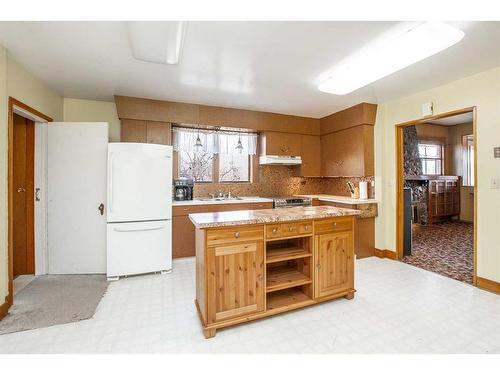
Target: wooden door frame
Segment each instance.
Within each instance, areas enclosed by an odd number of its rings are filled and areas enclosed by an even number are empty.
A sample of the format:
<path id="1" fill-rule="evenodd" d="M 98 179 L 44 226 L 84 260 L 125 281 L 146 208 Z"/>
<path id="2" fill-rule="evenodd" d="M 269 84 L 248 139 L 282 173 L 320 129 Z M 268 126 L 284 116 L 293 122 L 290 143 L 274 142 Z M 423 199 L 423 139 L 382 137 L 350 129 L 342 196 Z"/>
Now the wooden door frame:
<path id="1" fill-rule="evenodd" d="M 472 124 L 473 122 L 474 154 L 474 207 L 474 232 L 473 236 L 474 248 L 474 260 L 473 285 L 477 285 L 476 279 L 477 277 L 477 184 L 477 131 L 476 106 L 456 110 L 447 112 L 414 120 L 396 124 L 395 128 L 396 144 L 396 227 L 396 259 L 401 260 L 403 256 L 404 224 L 404 196 L 403 192 L 404 182 L 403 170 L 404 162 L 404 145 L 403 132 L 404 128 L 414 125 L 427 122 L 431 120 L 472 112 L 473 117 Z"/>
<path id="2" fill-rule="evenodd" d="M 8 182 L 7 186 L 8 192 L 7 210 L 8 210 L 8 281 L 8 293 L 5 302 L 7 305 L 5 312 L 13 303 L 13 188 L 13 171 L 14 167 L 13 160 L 13 121 L 15 110 L 16 108 L 31 115 L 32 117 L 41 119 L 47 122 L 53 122 L 52 118 L 44 114 L 16 99 L 12 97 L 9 97 L 8 102 Z"/>

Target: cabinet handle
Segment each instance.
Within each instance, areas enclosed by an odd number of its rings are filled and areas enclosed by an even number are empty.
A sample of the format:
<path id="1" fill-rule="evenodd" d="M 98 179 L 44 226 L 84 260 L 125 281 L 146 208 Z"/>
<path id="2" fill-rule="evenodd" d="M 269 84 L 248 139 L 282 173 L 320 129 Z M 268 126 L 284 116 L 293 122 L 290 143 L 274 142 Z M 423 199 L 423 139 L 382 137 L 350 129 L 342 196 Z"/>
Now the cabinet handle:
<path id="1" fill-rule="evenodd" d="M 260 273 L 258 276 L 258 280 L 261 281 L 263 280 L 263 277 Z"/>
<path id="2" fill-rule="evenodd" d="M 317 264 L 317 269 L 320 269 L 321 267 L 321 265 L 319 264 Z"/>
<path id="3" fill-rule="evenodd" d="M 332 224 L 333 227 L 336 227 L 337 225 L 336 221 L 335 223 L 334 221 Z"/>
<path id="4" fill-rule="evenodd" d="M 278 230 L 277 228 L 273 228 L 272 231 L 273 234 L 276 234 Z"/>
<path id="5" fill-rule="evenodd" d="M 295 228 L 291 226 L 289 228 L 289 232 L 292 232 Z"/>
<path id="6" fill-rule="evenodd" d="M 307 225 L 303 228 L 307 231 L 309 230 L 309 226 Z"/>
<path id="7" fill-rule="evenodd" d="M 235 238 L 239 238 L 240 236 L 240 232 L 235 232 L 234 235 Z"/>

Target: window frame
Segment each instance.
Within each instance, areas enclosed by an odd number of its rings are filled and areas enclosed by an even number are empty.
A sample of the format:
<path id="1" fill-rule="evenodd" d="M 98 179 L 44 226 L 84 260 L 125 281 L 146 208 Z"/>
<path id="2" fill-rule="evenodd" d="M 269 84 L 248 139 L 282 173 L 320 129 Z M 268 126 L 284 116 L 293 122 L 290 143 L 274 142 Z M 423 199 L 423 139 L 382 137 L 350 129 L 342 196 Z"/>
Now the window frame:
<path id="1" fill-rule="evenodd" d="M 474 187 L 475 183 L 474 168 L 475 168 L 474 161 L 475 156 L 474 141 L 474 134 L 466 134 L 462 136 L 462 150 L 461 148 L 462 155 L 463 171 L 462 186 Z"/>
<path id="2" fill-rule="evenodd" d="M 212 181 L 195 181 L 195 183 L 204 184 L 212 184 L 216 183 L 225 184 L 247 184 L 255 182 L 255 166 L 259 164 L 255 162 L 258 154 L 254 155 L 248 155 L 248 173 L 249 177 L 248 180 L 232 181 L 221 181 L 219 176 L 220 166 L 220 161 L 219 154 L 214 154 L 212 161 Z M 173 163 L 174 171 L 174 178 L 180 178 L 180 156 L 178 151 L 174 151 Z"/>
<path id="3" fill-rule="evenodd" d="M 418 158 L 421 164 L 422 168 L 422 174 L 425 175 L 436 175 L 434 176 L 444 175 L 445 159 L 445 148 L 443 143 L 436 141 L 422 139 L 418 141 Z M 427 155 L 423 156 L 420 155 L 420 145 L 431 146 L 435 146 L 440 148 L 439 157 L 432 157 Z M 435 173 L 433 174 L 424 172 L 424 161 L 434 161 L 437 167 L 439 161 L 439 173 Z"/>

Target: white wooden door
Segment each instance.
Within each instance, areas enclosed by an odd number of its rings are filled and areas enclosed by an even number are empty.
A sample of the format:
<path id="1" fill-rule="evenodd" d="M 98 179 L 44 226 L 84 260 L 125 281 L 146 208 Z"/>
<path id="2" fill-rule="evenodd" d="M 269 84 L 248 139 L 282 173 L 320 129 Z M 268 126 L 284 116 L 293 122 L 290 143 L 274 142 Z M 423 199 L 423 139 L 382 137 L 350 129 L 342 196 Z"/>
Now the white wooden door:
<path id="1" fill-rule="evenodd" d="M 89 274 L 106 272 L 106 210 L 104 206 L 102 215 L 98 207 L 106 202 L 108 123 L 56 123 L 48 123 L 47 164 L 47 192 L 48 196 L 47 209 L 48 274 Z"/>

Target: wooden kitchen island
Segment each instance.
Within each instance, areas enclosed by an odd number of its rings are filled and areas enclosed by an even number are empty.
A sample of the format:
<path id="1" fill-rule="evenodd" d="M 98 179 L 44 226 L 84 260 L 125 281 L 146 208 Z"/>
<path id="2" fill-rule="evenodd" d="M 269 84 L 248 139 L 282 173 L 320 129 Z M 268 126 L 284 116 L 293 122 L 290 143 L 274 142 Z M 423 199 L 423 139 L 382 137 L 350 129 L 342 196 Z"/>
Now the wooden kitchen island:
<path id="1" fill-rule="evenodd" d="M 353 243 L 354 219 L 361 212 L 357 210 L 325 206 L 318 206 L 189 214 L 190 219 L 196 227 L 196 303 L 206 339 L 215 336 L 216 329 L 253 320 L 341 297 L 352 299 L 354 295 L 354 247 Z"/>

